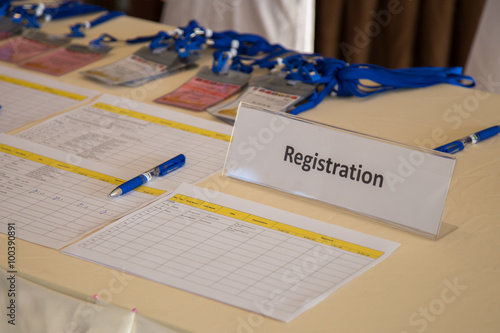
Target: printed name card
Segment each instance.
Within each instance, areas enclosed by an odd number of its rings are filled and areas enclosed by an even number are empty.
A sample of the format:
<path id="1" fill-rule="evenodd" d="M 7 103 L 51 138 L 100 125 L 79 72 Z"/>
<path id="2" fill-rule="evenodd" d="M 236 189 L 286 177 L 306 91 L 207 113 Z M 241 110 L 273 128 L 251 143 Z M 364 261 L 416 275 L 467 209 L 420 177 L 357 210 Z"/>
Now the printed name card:
<path id="1" fill-rule="evenodd" d="M 239 107 L 232 138 L 223 173 L 226 176 L 262 185 L 347 209 L 436 240 L 440 231 L 442 215 L 456 160 L 449 155 L 434 151 L 402 144 L 349 131 L 310 121 L 286 114 L 265 110 L 242 102 Z"/>

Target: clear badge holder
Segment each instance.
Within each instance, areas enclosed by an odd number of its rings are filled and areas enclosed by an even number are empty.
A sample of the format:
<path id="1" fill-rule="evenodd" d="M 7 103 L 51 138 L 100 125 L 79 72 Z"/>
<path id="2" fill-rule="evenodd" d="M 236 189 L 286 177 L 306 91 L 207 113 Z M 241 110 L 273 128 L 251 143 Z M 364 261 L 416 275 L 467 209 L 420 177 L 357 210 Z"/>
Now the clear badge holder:
<path id="1" fill-rule="evenodd" d="M 23 25 L 19 23 L 15 23 L 8 17 L 0 17 L 0 41 L 11 37 L 16 36 L 21 34 L 23 29 Z"/>
<path id="2" fill-rule="evenodd" d="M 457 228 L 442 222 L 444 208 L 456 161 L 452 155 L 387 140 L 304 119 L 285 113 L 268 110 L 253 105 L 241 103 L 239 107 L 231 141 L 223 171 L 223 176 L 260 185 L 309 200 L 324 205 L 337 207 L 409 232 L 436 240 Z"/>
<path id="3" fill-rule="evenodd" d="M 111 85 L 115 85 L 138 86 L 157 79 L 174 73 L 181 70 L 196 67 L 195 61 L 200 57 L 196 55 L 191 55 L 187 58 L 181 59 L 175 50 L 168 49 L 156 50 L 153 51 L 147 46 L 140 49 L 131 55 L 114 63 L 101 67 L 80 72 L 85 76 L 105 83 Z"/>
<path id="4" fill-rule="evenodd" d="M 17 63 L 56 49 L 67 44 L 71 41 L 71 38 L 64 36 L 44 33 L 35 29 L 27 29 L 23 31 L 22 35 L 11 39 L 0 46 L 0 60 Z"/>
<path id="5" fill-rule="evenodd" d="M 41 72 L 57 76 L 63 75 L 87 65 L 100 59 L 112 49 L 106 45 L 92 47 L 92 46 L 77 44 L 70 44 L 70 45 L 28 60 L 19 64 L 22 67 Z"/>
<path id="6" fill-rule="evenodd" d="M 195 111 L 201 111 L 228 98 L 239 91 L 246 85 L 250 78 L 250 74 L 245 73 L 233 70 L 228 70 L 225 74 L 215 73 L 209 66 L 203 66 L 195 76 L 175 90 L 155 100 L 155 102 L 182 107 L 188 109 Z"/>
<path id="7" fill-rule="evenodd" d="M 316 87 L 315 85 L 309 84 L 294 80 L 285 80 L 286 72 L 279 71 L 265 75 L 254 77 L 250 80 L 249 85 L 236 100 L 206 109 L 209 113 L 231 124 L 233 124 L 236 117 L 238 105 L 242 102 L 257 105 L 272 110 L 283 112 L 287 112 L 296 107 L 302 101 L 313 93 Z"/>

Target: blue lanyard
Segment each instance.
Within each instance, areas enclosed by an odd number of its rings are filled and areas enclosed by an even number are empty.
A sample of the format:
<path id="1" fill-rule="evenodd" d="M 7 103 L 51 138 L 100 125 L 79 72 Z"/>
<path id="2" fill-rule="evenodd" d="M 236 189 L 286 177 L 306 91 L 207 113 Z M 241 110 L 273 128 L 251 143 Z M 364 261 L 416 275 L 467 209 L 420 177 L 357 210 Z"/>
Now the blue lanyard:
<path id="1" fill-rule="evenodd" d="M 101 44 L 102 43 L 108 44 L 113 42 L 117 42 L 119 40 L 114 37 L 106 33 L 102 34 L 97 38 L 89 42 L 89 47 L 92 48 L 108 48 L 109 46 Z"/>
<path id="2" fill-rule="evenodd" d="M 0 0 L 0 17 L 3 17 L 8 16 L 10 9 L 11 4 L 11 0 Z"/>
<path id="3" fill-rule="evenodd" d="M 41 28 L 37 18 L 44 17 L 45 21 L 47 21 L 92 13 L 106 10 L 103 7 L 90 4 L 83 4 L 79 1 L 65 1 L 58 6 L 52 7 L 54 6 L 47 7 L 44 3 L 36 4 L 28 4 L 16 6 L 9 10 L 5 8 L 6 11 L 12 11 L 12 21 L 16 23 L 25 22 L 25 26 L 29 28 Z M 4 5 L 10 7 L 10 3 L 8 2 Z M 4 9 L 3 5 L 1 8 Z"/>
<path id="4" fill-rule="evenodd" d="M 128 44 L 138 44 L 147 42 L 151 42 L 159 38 L 165 37 L 168 33 L 161 31 L 154 35 L 144 36 L 140 36 L 124 40 L 120 40 Z M 120 41 L 119 39 L 107 33 L 103 33 L 97 38 L 89 42 L 89 46 L 98 47 L 102 46 L 101 43 L 105 43 L 107 44 Z"/>
<path id="5" fill-rule="evenodd" d="M 462 75 L 462 67 L 420 67 L 397 69 L 389 69 L 374 65 L 364 64 L 354 64 L 337 73 L 337 78 L 340 82 L 337 94 L 340 96 L 353 96 L 363 97 L 386 91 L 404 88 L 417 88 L 430 86 L 443 83 L 451 84 L 464 87 L 475 87 L 475 81 L 471 76 Z M 370 80 L 375 84 L 364 84 L 360 80 Z"/>
<path id="6" fill-rule="evenodd" d="M 121 41 L 130 44 L 136 44 L 150 42 L 149 47 L 152 52 L 168 49 L 175 48 L 181 58 L 186 58 L 194 52 L 201 50 L 206 40 L 204 36 L 205 32 L 199 28 L 195 21 L 193 21 L 187 26 L 182 28 L 180 27 L 170 32 L 160 31 L 154 35 L 142 36 L 127 39 Z M 97 39 L 92 40 L 89 44 L 94 47 L 102 46 L 101 43 L 110 43 L 120 41 L 116 38 L 106 33 L 100 35 Z"/>
<path id="7" fill-rule="evenodd" d="M 89 29 L 98 25 L 106 22 L 117 17 L 125 15 L 125 13 L 118 11 L 110 11 L 99 17 L 91 21 L 87 21 L 82 23 L 77 23 L 70 26 L 71 33 L 66 36 L 71 37 L 85 37 L 85 34 L 80 29 Z"/>
<path id="8" fill-rule="evenodd" d="M 46 21 L 66 18 L 76 16 L 94 13 L 107 10 L 104 7 L 96 5 L 90 4 L 85 4 L 80 1 L 65 1 L 60 5 L 56 7 L 47 7 L 44 11 L 43 15 L 44 15 Z"/>
<path id="9" fill-rule="evenodd" d="M 286 79 L 297 80 L 307 83 L 318 84 L 321 88 L 316 90 L 312 95 L 308 97 L 306 102 L 289 112 L 295 115 L 312 108 L 318 104 L 327 96 L 333 92 L 340 96 L 352 96 L 363 97 L 391 90 L 406 88 L 415 88 L 426 87 L 438 84 L 445 83 L 466 87 L 474 87 L 475 83 L 473 78 L 462 74 L 462 67 L 419 67 L 400 69 L 389 69 L 374 65 L 364 64 L 356 64 L 348 65 L 343 61 L 333 58 L 319 58 L 309 62 L 301 56 L 292 56 L 283 60 L 287 74 Z M 362 83 L 366 80 L 374 83 Z"/>
<path id="10" fill-rule="evenodd" d="M 211 47 L 216 49 L 213 55 L 214 59 L 213 61 L 212 70 L 217 73 L 224 74 L 229 68 L 246 73 L 252 73 L 254 66 L 259 66 L 262 68 L 271 68 L 275 66 L 277 62 L 276 58 L 280 55 L 289 52 L 285 48 L 278 44 L 270 44 L 267 40 L 260 36 L 253 34 L 241 34 L 234 31 L 225 31 L 221 32 L 215 32 L 208 34 L 209 42 L 207 42 Z M 265 56 L 255 57 L 265 53 Z"/>
<path id="11" fill-rule="evenodd" d="M 309 55 L 314 59 L 311 61 L 306 59 L 304 55 L 299 54 L 288 57 L 283 60 L 284 68 L 282 69 L 289 74 L 284 79 L 293 80 L 297 80 L 302 82 L 316 85 L 323 89 L 315 89 L 312 95 L 306 98 L 307 101 L 289 112 L 296 115 L 302 112 L 313 108 L 317 105 L 334 90 L 338 83 L 335 77 L 336 73 L 340 70 L 348 66 L 344 61 L 332 58 L 328 58 L 316 57 L 316 55 Z"/>
<path id="12" fill-rule="evenodd" d="M 270 44 L 267 40 L 260 36 L 253 34 L 240 34 L 234 31 L 224 31 L 222 32 L 213 32 L 211 39 L 213 40 L 211 46 L 216 49 L 230 49 L 232 45 L 234 40 L 238 40 L 239 43 L 238 48 L 238 53 L 250 56 L 254 56 L 262 52 L 266 53 L 270 51 L 276 47 Z"/>
<path id="13" fill-rule="evenodd" d="M 151 38 L 151 42 L 149 48 L 153 51 L 166 48 L 174 47 L 180 58 L 186 58 L 197 51 L 202 49 L 207 39 L 204 37 L 205 31 L 198 26 L 197 22 L 193 20 L 185 27 L 180 27 L 171 32 L 167 32 L 161 31 L 155 35 L 151 36 L 140 37 L 140 40 L 144 41 Z"/>
<path id="14" fill-rule="evenodd" d="M 231 69 L 239 71 L 246 73 L 251 73 L 254 67 L 259 66 L 257 67 L 270 69 L 274 68 L 282 63 L 282 58 L 279 57 L 286 53 L 291 52 L 278 44 L 274 45 L 269 45 L 269 47 L 266 47 L 264 53 L 267 55 L 260 57 L 254 57 L 242 55 L 235 56 L 232 62 Z"/>

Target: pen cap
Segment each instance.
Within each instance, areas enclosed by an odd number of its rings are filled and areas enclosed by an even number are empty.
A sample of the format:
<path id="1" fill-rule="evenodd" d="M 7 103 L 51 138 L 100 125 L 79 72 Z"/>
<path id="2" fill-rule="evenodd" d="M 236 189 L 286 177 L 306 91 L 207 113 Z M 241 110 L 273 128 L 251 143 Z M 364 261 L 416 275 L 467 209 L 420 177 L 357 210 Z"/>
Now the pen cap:
<path id="1" fill-rule="evenodd" d="M 489 128 L 488 128 L 477 133 L 475 134 L 478 136 L 479 140 L 484 140 L 488 138 L 498 134 L 500 131 L 500 126 L 494 126 Z"/>
<path id="2" fill-rule="evenodd" d="M 434 149 L 437 151 L 439 151 L 447 153 L 452 154 L 456 153 L 464 149 L 464 143 L 461 141 L 455 141 L 444 145 Z"/>

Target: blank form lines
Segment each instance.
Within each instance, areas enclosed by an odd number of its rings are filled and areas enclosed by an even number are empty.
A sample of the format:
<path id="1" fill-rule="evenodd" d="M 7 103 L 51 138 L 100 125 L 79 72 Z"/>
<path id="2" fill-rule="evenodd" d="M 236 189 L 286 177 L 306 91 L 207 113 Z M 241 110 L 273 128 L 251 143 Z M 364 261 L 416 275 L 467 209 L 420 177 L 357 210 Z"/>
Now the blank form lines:
<path id="1" fill-rule="evenodd" d="M 64 90 L 58 89 L 61 85 L 60 83 L 31 74 L 30 75 L 18 72 L 2 66 L 0 66 L 0 81 L 1 101 L 2 109 L 0 113 L 0 132 L 4 132 L 12 130 L 33 121 L 39 120 L 45 117 L 72 107 L 84 101 L 89 97 L 98 93 L 84 90 L 85 96 Z M 76 91 L 75 86 L 68 89 Z"/>
<path id="2" fill-rule="evenodd" d="M 86 238 L 64 249 L 65 253 L 113 267 L 162 283 L 281 320 L 289 321 L 319 302 L 335 290 L 385 258 L 390 253 L 396 249 L 398 244 L 331 225 L 220 193 L 214 196 L 209 202 L 198 198 L 199 188 L 184 183 L 174 193 L 160 198 L 149 205 L 116 221 Z M 245 212 L 259 212 L 259 217 Z"/>
<path id="3" fill-rule="evenodd" d="M 334 286 L 373 260 L 364 258 L 305 239 L 271 230 L 265 227 L 244 222 L 210 212 L 203 211 L 171 201 L 166 201 L 158 205 L 129 216 L 110 230 L 86 241 L 81 246 L 117 259 L 136 264 L 149 269 L 156 270 L 164 274 L 233 295 L 251 302 L 263 299 L 272 299 L 275 292 L 280 291 L 280 297 L 286 297 L 290 303 L 280 309 L 285 312 L 294 313 L 301 304 L 312 295 L 318 295 Z"/>
<path id="4" fill-rule="evenodd" d="M 110 200 L 107 196 L 110 189 L 110 183 L 87 177 L 81 173 L 71 172 L 63 168 L 71 169 L 75 167 L 63 162 L 0 143 L 0 217 L 18 222 L 21 231 L 19 237 L 29 241 L 55 248 L 60 248 L 100 226 L 116 218 L 141 204 L 151 200 L 151 195 L 135 192 L 127 197 Z M 56 163 L 60 168 L 55 167 L 43 163 Z"/>
<path id="5" fill-rule="evenodd" d="M 196 183 L 221 170 L 226 156 L 228 142 L 220 139 L 161 124 L 159 121 L 151 122 L 124 114 L 115 113 L 98 107 L 101 103 L 96 103 L 69 112 L 49 120 L 17 134 L 19 137 L 87 158 L 102 162 L 123 170 L 133 176 L 143 172 L 163 162 L 169 158 L 181 153 L 186 156 L 186 165 L 166 178 L 158 178 L 155 182 L 155 187 L 167 190 L 173 190 L 172 186 L 176 186 L 182 183 Z"/>

